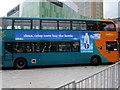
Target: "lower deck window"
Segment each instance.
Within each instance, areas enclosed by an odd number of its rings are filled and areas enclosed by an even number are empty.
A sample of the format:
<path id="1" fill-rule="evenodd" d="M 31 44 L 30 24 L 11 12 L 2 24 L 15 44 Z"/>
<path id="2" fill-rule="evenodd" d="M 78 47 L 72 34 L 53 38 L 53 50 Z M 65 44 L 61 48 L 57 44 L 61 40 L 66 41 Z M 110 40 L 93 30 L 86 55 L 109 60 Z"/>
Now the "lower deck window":
<path id="1" fill-rule="evenodd" d="M 10 51 L 8 52 L 17 53 L 35 53 L 42 52 L 40 53 L 47 52 L 79 52 L 80 50 L 80 44 L 79 43 L 81 42 L 6 42 L 5 45 L 6 50 Z"/>
<path id="2" fill-rule="evenodd" d="M 106 50 L 109 51 L 118 51 L 118 47 L 117 42 L 111 41 L 107 41 L 106 44 Z"/>

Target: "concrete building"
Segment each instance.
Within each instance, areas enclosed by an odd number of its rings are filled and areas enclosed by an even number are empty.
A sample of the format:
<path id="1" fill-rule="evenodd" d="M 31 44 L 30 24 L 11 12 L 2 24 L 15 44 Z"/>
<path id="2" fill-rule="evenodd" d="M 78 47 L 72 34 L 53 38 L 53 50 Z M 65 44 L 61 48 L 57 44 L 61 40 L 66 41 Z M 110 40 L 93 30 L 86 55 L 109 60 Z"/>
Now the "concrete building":
<path id="1" fill-rule="evenodd" d="M 17 17 L 46 17 L 50 18 L 48 17 L 55 18 L 78 18 L 85 19 L 89 18 L 94 19 L 99 19 L 103 18 L 103 0 L 100 0 L 98 3 L 98 0 L 94 1 L 96 0 L 84 0 L 84 2 L 72 0 L 61 2 L 57 0 L 25 0 L 23 3 L 17 6 L 7 13 L 8 18 L 9 17 L 14 17 L 12 16 Z"/>
<path id="2" fill-rule="evenodd" d="M 19 5 L 14 8 L 7 13 L 7 16 L 10 17 L 37 17 L 52 18 L 76 18 L 87 19 L 88 17 L 81 15 L 79 15 L 81 14 L 77 12 L 78 8 L 76 4 L 74 3 L 65 3 L 55 0 L 26 0 L 26 1 Z M 56 2 L 53 2 L 54 1 Z"/>
<path id="3" fill-rule="evenodd" d="M 120 32 L 120 2 L 119 0 L 118 7 L 118 19 L 117 19 L 119 30 L 119 34 Z M 120 38 L 120 37 L 119 36 L 119 38 Z"/>
<path id="4" fill-rule="evenodd" d="M 84 16 L 94 19 L 102 19 L 103 17 L 103 0 L 86 0 L 84 1 L 78 2 L 74 2 L 78 7 L 78 13 L 79 13 Z"/>

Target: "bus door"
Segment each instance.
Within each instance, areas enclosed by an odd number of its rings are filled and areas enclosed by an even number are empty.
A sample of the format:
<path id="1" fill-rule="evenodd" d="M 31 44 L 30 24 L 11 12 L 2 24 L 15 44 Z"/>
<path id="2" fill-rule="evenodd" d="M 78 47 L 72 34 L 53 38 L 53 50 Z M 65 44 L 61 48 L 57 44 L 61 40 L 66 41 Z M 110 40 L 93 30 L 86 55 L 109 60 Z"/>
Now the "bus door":
<path id="1" fill-rule="evenodd" d="M 4 55 L 5 53 L 4 57 L 5 55 L 4 59 L 7 60 L 12 60 L 13 59 L 13 55 L 12 51 L 13 53 L 12 47 L 13 47 L 11 42 L 6 42 L 5 45 Z"/>
<path id="2" fill-rule="evenodd" d="M 106 48 L 107 58 L 108 56 L 111 60 L 112 58 L 113 63 L 114 62 L 118 61 L 118 56 L 119 58 L 118 51 L 118 42 L 116 41 L 107 41 L 106 44 Z"/>

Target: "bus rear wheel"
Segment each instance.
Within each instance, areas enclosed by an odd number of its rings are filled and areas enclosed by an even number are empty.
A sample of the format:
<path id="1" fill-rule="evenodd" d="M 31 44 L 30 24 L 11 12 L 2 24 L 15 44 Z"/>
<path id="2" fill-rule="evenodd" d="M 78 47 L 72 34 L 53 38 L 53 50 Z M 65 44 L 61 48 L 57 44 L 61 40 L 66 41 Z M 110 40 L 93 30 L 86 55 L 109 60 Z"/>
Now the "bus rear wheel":
<path id="1" fill-rule="evenodd" d="M 25 59 L 23 58 L 17 58 L 14 63 L 15 68 L 20 69 L 22 69 L 26 67 L 27 65 L 27 63 Z"/>
<path id="2" fill-rule="evenodd" d="M 101 62 L 101 58 L 98 56 L 93 56 L 91 59 L 91 65 L 99 65 Z"/>

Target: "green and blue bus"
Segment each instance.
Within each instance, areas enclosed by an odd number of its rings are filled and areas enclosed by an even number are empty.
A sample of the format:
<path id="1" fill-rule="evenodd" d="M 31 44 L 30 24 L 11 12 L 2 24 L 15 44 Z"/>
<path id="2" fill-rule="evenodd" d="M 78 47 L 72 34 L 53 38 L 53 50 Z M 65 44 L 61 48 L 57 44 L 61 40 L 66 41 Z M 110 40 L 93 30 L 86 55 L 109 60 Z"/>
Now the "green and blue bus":
<path id="1" fill-rule="evenodd" d="M 58 65 L 79 64 L 90 64 L 97 65 L 101 63 L 113 62 L 117 62 L 118 60 L 118 31 L 116 27 L 114 22 L 110 20 L 104 20 L 82 19 L 74 19 L 52 18 L 36 18 L 16 17 L 1 17 L 0 20 L 1 21 L 0 28 L 0 57 L 1 63 L 0 63 L 2 67 L 15 67 L 21 69 L 30 66 L 39 66 L 54 65 Z"/>

